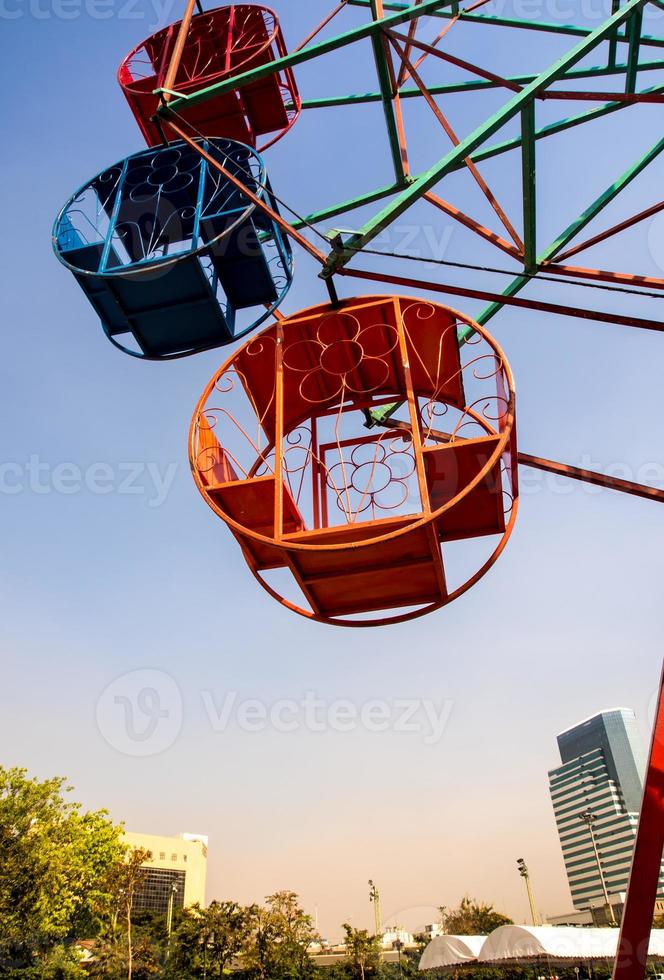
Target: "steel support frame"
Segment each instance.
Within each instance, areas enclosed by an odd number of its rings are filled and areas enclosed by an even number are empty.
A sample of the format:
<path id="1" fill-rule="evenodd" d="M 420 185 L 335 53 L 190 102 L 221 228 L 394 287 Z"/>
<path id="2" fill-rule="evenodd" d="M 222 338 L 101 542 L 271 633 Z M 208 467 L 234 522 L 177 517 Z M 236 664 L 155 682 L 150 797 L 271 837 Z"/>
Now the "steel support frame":
<path id="1" fill-rule="evenodd" d="M 397 183 L 381 187 L 353 198 L 327 207 L 311 213 L 303 220 L 293 221 L 293 227 L 302 228 L 309 224 L 315 224 L 394 195 L 401 189 Z M 625 103 L 612 103 L 551 123 L 535 131 L 534 138 L 538 141 L 604 116 L 626 108 Z M 522 143 L 521 137 L 517 137 L 479 149 L 469 158 L 475 163 L 490 159 L 521 147 Z M 466 164 L 461 160 L 451 171 L 462 169 Z M 652 91 L 664 91 L 664 85 L 655 87 Z"/>
<path id="2" fill-rule="evenodd" d="M 514 296 L 531 280 L 532 274 L 552 260 L 559 249 L 560 238 L 538 257 L 536 245 L 536 194 L 535 145 L 539 139 L 630 104 L 632 98 L 662 98 L 662 85 L 639 94 L 634 91 L 638 71 L 646 68 L 638 63 L 640 47 L 650 41 L 664 44 L 664 39 L 649 39 L 641 34 L 643 8 L 647 0 L 630 0 L 594 31 L 567 25 L 560 32 L 557 25 L 544 25 L 553 32 L 578 35 L 583 39 L 559 61 L 521 87 L 521 81 L 490 76 L 456 89 L 505 85 L 517 91 L 513 98 L 430 170 L 415 177 L 409 176 L 401 115 L 401 96 L 387 41 L 395 27 L 409 23 L 408 51 L 412 45 L 439 57 L 450 57 L 415 39 L 413 27 L 419 17 L 431 14 L 453 20 L 459 18 L 486 23 L 498 23 L 489 15 L 465 14 L 453 0 L 423 0 L 409 5 L 381 0 L 347 0 L 347 5 L 368 6 L 373 20 L 339 36 L 300 49 L 273 62 L 213 85 L 185 98 L 162 92 L 163 102 L 158 112 L 168 121 L 182 104 L 193 105 L 276 72 L 365 38 L 371 38 L 381 90 L 375 95 L 383 104 L 395 175 L 394 184 L 324 210 L 291 225 L 292 230 L 394 194 L 396 198 L 341 248 L 337 244 L 327 257 L 322 276 L 329 279 L 384 228 L 417 200 L 431 194 L 431 188 L 449 172 L 519 146 L 522 154 L 523 208 L 523 263 L 525 275 L 518 275 L 506 290 L 506 296 Z M 601 93 L 563 93 L 549 90 L 552 83 L 576 77 L 591 77 L 601 74 L 624 74 L 626 96 L 615 95 L 616 101 L 539 130 L 535 126 L 535 99 L 546 97 L 603 97 Z M 623 39 L 629 46 L 625 65 L 611 64 L 573 72 L 574 65 L 606 38 L 614 46 Z M 482 145 L 518 112 L 521 118 L 521 137 L 487 148 Z M 615 185 L 581 216 L 574 235 L 615 196 Z M 500 309 L 501 303 L 493 303 L 479 317 L 484 324 Z M 433 103 L 433 97 L 418 77 L 417 94 Z M 601 270 L 579 270 L 578 274 L 600 279 Z M 525 21 L 518 25 L 510 21 L 510 26 L 541 28 Z M 648 63 L 649 68 L 664 67 L 664 61 Z M 639 160 L 635 174 L 648 163 Z M 632 178 L 618 181 L 620 189 Z M 404 59 L 399 75 L 409 66 Z M 396 10 L 392 16 L 385 16 L 385 10 Z M 624 35 L 618 30 L 624 24 Z"/>
<path id="3" fill-rule="evenodd" d="M 517 93 L 491 117 L 478 127 L 425 173 L 416 178 L 395 199 L 362 227 L 357 234 L 352 236 L 342 249 L 336 250 L 328 256 L 328 263 L 323 275 L 332 275 L 367 245 L 382 231 L 429 191 L 461 162 L 468 157 L 515 116 L 527 109 L 541 93 L 561 78 L 601 42 L 614 35 L 617 28 L 630 20 L 636 12 L 640 12 L 647 0 L 627 0 L 626 4 L 609 17 L 604 23 L 577 43 L 571 50 Z M 530 136 L 529 141 L 534 143 L 534 138 Z"/>

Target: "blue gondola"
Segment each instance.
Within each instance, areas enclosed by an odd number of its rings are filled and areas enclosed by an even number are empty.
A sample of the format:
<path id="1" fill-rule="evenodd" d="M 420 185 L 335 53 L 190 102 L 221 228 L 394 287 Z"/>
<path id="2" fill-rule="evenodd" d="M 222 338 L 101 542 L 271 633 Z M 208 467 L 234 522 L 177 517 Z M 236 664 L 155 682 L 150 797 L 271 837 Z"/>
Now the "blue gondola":
<path id="1" fill-rule="evenodd" d="M 58 258 L 70 269 L 100 317 L 107 336 L 116 347 L 136 357 L 158 360 L 180 357 L 229 344 L 261 325 L 282 302 L 293 280 L 293 258 L 290 243 L 274 220 L 188 144 L 180 142 L 134 154 L 95 177 L 68 202 L 54 223 L 53 246 Z M 277 208 L 261 157 L 247 145 L 222 139 L 200 140 L 201 147 L 276 212 Z"/>

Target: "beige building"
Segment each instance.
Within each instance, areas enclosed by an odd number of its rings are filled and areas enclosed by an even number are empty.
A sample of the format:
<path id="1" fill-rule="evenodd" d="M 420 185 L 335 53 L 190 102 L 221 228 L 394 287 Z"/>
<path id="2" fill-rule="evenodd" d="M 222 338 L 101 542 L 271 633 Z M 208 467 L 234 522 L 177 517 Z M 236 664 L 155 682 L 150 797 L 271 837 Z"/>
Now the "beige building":
<path id="1" fill-rule="evenodd" d="M 135 909 L 145 909 L 165 914 L 172 898 L 174 908 L 187 907 L 197 903 L 204 907 L 206 903 L 206 883 L 208 840 L 207 836 L 184 833 L 176 837 L 160 836 L 129 832 L 124 832 L 125 841 L 132 847 L 151 851 L 151 857 L 145 864 L 148 873 L 135 901 Z"/>

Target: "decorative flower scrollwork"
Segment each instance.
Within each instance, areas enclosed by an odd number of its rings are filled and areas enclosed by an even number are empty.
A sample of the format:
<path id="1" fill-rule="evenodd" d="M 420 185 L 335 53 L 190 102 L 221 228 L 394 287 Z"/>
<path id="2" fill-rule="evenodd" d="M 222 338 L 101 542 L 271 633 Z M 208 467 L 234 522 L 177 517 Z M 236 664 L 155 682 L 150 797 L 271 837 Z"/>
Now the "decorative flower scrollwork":
<path id="1" fill-rule="evenodd" d="M 283 359 L 284 368 L 302 376 L 299 385 L 300 396 L 307 402 L 314 404 L 337 399 L 347 391 L 357 395 L 367 395 L 383 387 L 389 378 L 391 369 L 388 358 L 399 342 L 398 331 L 393 325 L 381 322 L 363 326 L 359 318 L 346 312 L 325 316 L 318 325 L 314 337 L 293 342 L 285 347 Z"/>
<path id="2" fill-rule="evenodd" d="M 397 510 L 407 502 L 415 490 L 410 482 L 416 471 L 416 461 L 410 440 L 401 436 L 391 436 L 376 441 L 361 443 L 353 447 L 348 457 L 340 450 L 341 459 L 327 470 L 326 481 L 328 488 L 334 492 L 338 508 L 343 512 L 348 520 L 352 520 L 369 511 L 373 514 Z"/>

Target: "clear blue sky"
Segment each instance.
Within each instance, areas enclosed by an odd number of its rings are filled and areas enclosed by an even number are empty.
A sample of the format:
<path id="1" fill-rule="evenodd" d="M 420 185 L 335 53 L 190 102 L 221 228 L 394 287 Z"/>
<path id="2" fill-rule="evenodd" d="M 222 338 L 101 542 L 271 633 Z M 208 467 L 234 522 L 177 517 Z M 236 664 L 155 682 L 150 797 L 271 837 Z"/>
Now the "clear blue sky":
<path id="1" fill-rule="evenodd" d="M 176 3 L 164 14 L 149 0 L 3 0 L 0 74 L 4 98 L 3 401 L 2 575 L 4 668 L 0 693 L 1 762 L 69 776 L 85 806 L 106 806 L 132 830 L 169 834 L 185 830 L 210 834 L 210 895 L 253 901 L 279 888 L 294 888 L 331 937 L 343 921 L 369 922 L 366 879 L 373 876 L 382 888 L 385 916 L 415 927 L 468 891 L 524 918 L 527 906 L 514 858 L 527 858 L 542 910 L 562 913 L 570 904 L 547 791 L 546 771 L 557 762 L 555 733 L 596 710 L 620 704 L 635 708 L 644 736 L 661 660 L 664 523 L 657 504 L 527 476 L 518 527 L 505 555 L 490 575 L 464 598 L 435 616 L 384 631 L 355 633 L 306 623 L 281 609 L 256 587 L 233 540 L 199 498 L 188 471 L 186 432 L 199 393 L 223 357 L 218 351 L 172 364 L 140 364 L 108 345 L 81 291 L 51 253 L 51 224 L 59 208 L 80 184 L 112 162 L 141 148 L 140 136 L 114 78 L 120 59 L 142 37 L 180 14 Z M 658 334 L 506 309 L 491 323 L 516 372 L 522 450 L 664 485 L 661 422 L 664 339 Z M 391 180 L 380 106 L 308 112 L 267 157 L 273 187 L 299 212 L 313 210 Z M 661 134 L 662 107 L 621 113 L 539 145 L 541 246 Z M 386 730 L 246 731 L 233 707 L 244 701 L 302 700 L 309 691 L 326 702 L 382 700 L 395 713 L 400 698 L 451 708 L 442 738 L 429 740 L 421 708 L 417 731 Z M 177 724 L 173 744 L 145 758 L 126 754 L 112 711 L 135 698 L 134 670 L 154 670 L 162 707 Z M 453 50 L 501 72 L 545 68 L 569 41 L 458 28 Z M 501 265 L 509 262 L 436 212 L 421 206 L 401 220 L 386 244 L 399 250 L 413 227 L 420 250 L 445 240 L 447 259 Z M 297 71 L 306 97 L 375 89 L 370 45 L 364 43 Z M 587 255 L 586 263 L 661 276 L 664 264 L 664 222 L 645 224 Z M 530 295 L 662 319 L 662 304 L 542 283 Z M 424 106 L 409 103 L 407 118 L 414 169 L 428 167 L 449 145 Z M 658 200 L 663 182 L 660 160 L 609 211 L 597 228 Z M 288 43 L 295 45 L 328 10 L 327 0 L 278 3 Z M 519 219 L 520 178 L 517 157 L 507 156 L 482 168 L 507 209 Z M 462 136 L 505 99 L 505 95 L 451 97 L 443 105 Z M 298 253 L 296 281 L 283 309 L 289 313 L 325 297 L 312 262 Z M 492 217 L 466 175 L 454 175 L 439 192 L 489 223 Z M 597 15 L 547 0 L 538 16 L 597 23 Z M 488 274 L 451 272 L 448 279 L 491 290 L 506 281 Z M 462 77 L 458 70 L 434 62 L 424 75 L 430 83 Z M 328 32 L 361 23 L 367 12 L 351 7 Z M 417 267 L 380 258 L 370 266 L 417 275 Z M 537 113 L 540 124 L 568 113 L 549 102 Z M 212 715 L 236 691 L 227 724 Z M 333 222 L 353 229 L 372 209 Z M 449 273 L 421 266 L 422 277 L 446 278 Z M 154 473 L 169 484 L 161 501 Z M 473 315 L 478 303 L 451 300 Z M 664 20 L 654 17 L 647 28 L 656 34 Z M 133 469 L 147 463 L 127 492 Z"/>

